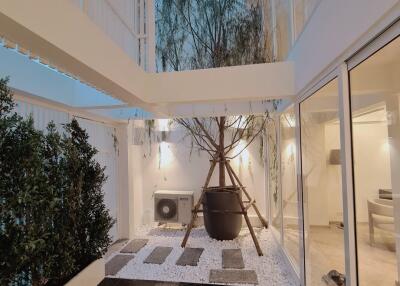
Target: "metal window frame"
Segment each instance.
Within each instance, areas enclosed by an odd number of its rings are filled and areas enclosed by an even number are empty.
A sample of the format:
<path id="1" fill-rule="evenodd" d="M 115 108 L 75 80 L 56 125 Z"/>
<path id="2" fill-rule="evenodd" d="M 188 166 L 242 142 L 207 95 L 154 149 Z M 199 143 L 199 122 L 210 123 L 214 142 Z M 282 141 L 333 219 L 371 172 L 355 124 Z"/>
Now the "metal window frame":
<path id="1" fill-rule="evenodd" d="M 301 284 L 301 260 L 302 246 L 299 240 L 300 265 L 295 265 L 293 259 L 286 250 L 284 246 L 284 239 L 283 216 L 283 201 L 281 184 L 282 180 L 281 175 L 281 151 L 280 147 L 281 139 L 280 116 L 284 113 L 291 108 L 295 109 L 295 103 L 290 103 L 281 111 L 274 116 L 275 126 L 277 151 L 278 169 L 278 190 L 280 198 L 278 203 L 281 208 L 280 213 L 281 211 L 280 221 L 281 223 L 279 229 L 272 226 L 272 211 L 271 204 L 274 203 L 270 199 L 271 192 L 270 194 L 269 184 L 267 182 L 268 204 L 268 209 L 267 214 L 270 222 L 271 228 L 271 232 L 274 239 L 279 245 L 280 252 L 284 259 L 285 264 L 289 267 L 292 275 L 296 280 L 297 284 Z M 302 234 L 301 228 L 302 226 L 301 221 L 301 217 L 299 217 L 299 238 Z M 270 177 L 269 169 L 266 172 L 266 177 L 268 181 Z M 267 153 L 266 157 L 266 164 L 269 164 L 269 158 Z M 298 203 L 300 205 L 299 194 L 297 189 Z M 296 175 L 298 174 L 297 165 L 296 167 Z M 266 140 L 266 145 L 268 145 L 268 140 Z M 296 149 L 298 144 L 296 140 Z M 268 146 L 266 146 L 266 147 L 268 153 Z"/>
<path id="2" fill-rule="evenodd" d="M 305 220 L 306 218 L 304 204 L 303 175 L 302 148 L 302 141 L 301 130 L 302 126 L 301 121 L 301 104 L 314 95 L 320 90 L 332 81 L 337 79 L 339 82 L 338 72 L 336 68 L 327 73 L 318 83 L 313 86 L 306 92 L 298 97 L 295 105 L 296 115 L 296 120 L 298 123 L 296 126 L 296 142 L 298 142 L 296 147 L 298 152 L 296 157 L 298 166 L 297 169 L 299 171 L 298 175 L 297 182 L 298 193 L 300 194 L 299 199 L 302 199 L 299 202 L 300 209 L 298 210 L 301 217 L 301 238 L 300 242 L 302 246 L 302 250 L 300 254 L 301 266 L 300 272 L 301 274 L 301 286 L 307 285 L 308 278 L 307 275 L 307 264 L 306 260 L 308 256 L 308 249 L 309 247 L 305 238 L 306 227 Z M 340 102 L 338 103 L 339 111 L 339 117 L 340 115 Z M 344 241 L 346 240 L 346 237 L 343 237 Z M 343 209 L 346 207 L 343 205 Z"/>
<path id="3" fill-rule="evenodd" d="M 296 127 L 298 123 L 296 115 L 296 104 L 292 103 L 285 107 L 283 111 L 278 114 L 279 126 L 279 173 L 281 200 L 281 210 L 282 214 L 281 219 L 281 243 L 283 252 L 287 259 L 299 283 L 301 280 L 302 259 L 301 255 L 302 243 L 300 238 L 302 235 L 302 223 L 301 225 L 302 218 L 302 214 L 300 217 L 299 209 L 300 201 L 298 185 L 298 174 L 297 157 L 295 160 L 296 182 L 297 208 L 298 212 L 299 250 L 299 265 L 297 265 L 293 257 L 289 253 L 285 247 L 284 228 L 284 215 L 283 202 L 282 181 L 281 152 L 282 151 L 280 147 L 282 141 L 281 138 L 281 125 L 280 121 L 282 115 L 292 109 L 295 115 L 295 137 L 294 137 L 296 149 L 296 158 L 298 153 L 297 146 L 299 145 L 297 142 Z"/>
<path id="4" fill-rule="evenodd" d="M 400 36 L 400 22 L 398 17 L 394 22 L 375 36 L 358 50 L 352 54 L 345 60 L 340 60 L 319 76 L 315 84 L 308 88 L 297 97 L 294 104 L 296 120 L 296 155 L 297 185 L 299 197 L 299 216 L 301 228 L 300 237 L 300 260 L 302 265 L 300 267 L 300 284 L 303 286 L 307 285 L 306 272 L 306 244 L 304 236 L 305 227 L 304 214 L 304 207 L 302 169 L 301 136 L 300 104 L 313 95 L 331 81 L 337 78 L 338 82 L 339 110 L 341 151 L 340 154 L 342 162 L 342 199 L 343 209 L 345 260 L 346 278 L 347 278 L 346 285 L 350 286 L 354 286 L 358 285 L 357 244 L 355 222 L 354 185 L 353 154 L 351 114 L 351 101 L 349 71 L 352 69 L 388 44 L 395 38 Z"/>
<path id="5" fill-rule="evenodd" d="M 342 84 L 340 88 L 342 103 L 343 114 L 341 120 L 341 126 L 343 120 L 343 143 L 345 147 L 342 151 L 341 157 L 347 169 L 342 171 L 343 181 L 347 189 L 347 194 L 343 193 L 343 198 L 346 198 L 348 207 L 346 210 L 348 218 L 348 233 L 349 239 L 347 247 L 350 255 L 346 255 L 346 259 L 350 261 L 346 267 L 346 272 L 349 271 L 350 275 L 350 286 L 359 285 L 357 235 L 356 222 L 355 189 L 354 181 L 353 146 L 352 117 L 351 104 L 350 72 L 360 64 L 368 59 L 387 45 L 400 36 L 400 20 L 396 18 L 396 21 L 383 30 L 380 34 L 365 45 L 344 63 L 340 66 L 340 75 L 342 78 Z M 396 273 L 398 277 L 400 273 Z"/>

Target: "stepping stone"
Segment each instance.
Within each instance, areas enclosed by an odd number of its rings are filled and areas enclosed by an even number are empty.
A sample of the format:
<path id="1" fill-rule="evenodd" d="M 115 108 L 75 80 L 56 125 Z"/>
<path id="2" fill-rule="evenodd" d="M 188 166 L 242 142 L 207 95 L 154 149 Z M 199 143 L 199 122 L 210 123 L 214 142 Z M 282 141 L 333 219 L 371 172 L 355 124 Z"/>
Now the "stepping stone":
<path id="1" fill-rule="evenodd" d="M 105 255 L 105 258 L 107 258 L 111 256 L 114 252 L 119 252 L 128 241 L 128 239 L 119 239 L 110 246 L 107 251 Z"/>
<path id="2" fill-rule="evenodd" d="M 120 252 L 123 253 L 136 253 L 142 248 L 146 245 L 149 240 L 147 239 L 134 239 L 125 246 Z"/>
<path id="3" fill-rule="evenodd" d="M 225 283 L 230 284 L 228 283 L 247 284 L 258 284 L 257 273 L 253 270 L 210 270 L 209 282 L 212 283 Z"/>
<path id="4" fill-rule="evenodd" d="M 128 262 L 134 258 L 134 256 L 132 255 L 115 255 L 111 260 L 106 263 L 105 268 L 105 274 L 108 275 L 116 275 Z"/>
<path id="5" fill-rule="evenodd" d="M 243 269 L 244 267 L 244 263 L 241 250 L 239 249 L 223 249 L 222 252 L 222 268 L 227 269 L 225 268 L 238 269 Z"/>
<path id="6" fill-rule="evenodd" d="M 173 248 L 171 247 L 156 247 L 151 253 L 144 261 L 144 263 L 155 264 L 163 264 L 166 259 L 171 252 Z"/>
<path id="7" fill-rule="evenodd" d="M 193 266 L 197 266 L 199 260 L 201 255 L 204 250 L 204 248 L 185 248 L 184 251 L 176 263 L 176 265 L 183 266 L 188 266 L 186 265 Z"/>

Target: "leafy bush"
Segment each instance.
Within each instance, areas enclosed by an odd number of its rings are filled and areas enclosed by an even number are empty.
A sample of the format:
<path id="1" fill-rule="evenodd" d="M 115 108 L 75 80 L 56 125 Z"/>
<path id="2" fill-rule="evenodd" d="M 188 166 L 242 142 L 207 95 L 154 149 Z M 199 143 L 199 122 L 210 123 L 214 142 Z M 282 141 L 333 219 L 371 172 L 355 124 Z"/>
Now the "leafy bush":
<path id="1" fill-rule="evenodd" d="M 62 285 L 91 262 L 103 255 L 110 243 L 108 232 L 114 223 L 104 203 L 102 187 L 106 179 L 103 168 L 93 159 L 97 150 L 88 143 L 88 136 L 75 119 L 64 127 L 65 133 L 61 136 L 56 129 L 54 124 L 50 123 L 45 133 L 34 128 L 32 118 L 24 119 L 13 111 L 15 104 L 12 98 L 12 92 L 7 86 L 8 79 L 0 79 L 0 255 L 0 285 L 18 284 L 35 285 Z"/>

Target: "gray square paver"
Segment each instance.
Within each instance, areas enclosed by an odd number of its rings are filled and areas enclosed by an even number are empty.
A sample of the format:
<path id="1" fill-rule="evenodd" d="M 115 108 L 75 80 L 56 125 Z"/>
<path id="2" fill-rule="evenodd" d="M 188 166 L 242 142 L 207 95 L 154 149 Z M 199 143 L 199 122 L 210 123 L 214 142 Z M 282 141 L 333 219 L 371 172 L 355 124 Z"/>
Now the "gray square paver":
<path id="1" fill-rule="evenodd" d="M 105 268 L 105 274 L 108 275 L 116 275 L 130 260 L 134 258 L 134 256 L 132 255 L 115 255 L 111 260 L 106 263 Z"/>
<path id="2" fill-rule="evenodd" d="M 171 247 L 156 247 L 144 261 L 144 263 L 155 264 L 163 264 L 166 259 L 171 252 L 173 248 Z"/>
<path id="3" fill-rule="evenodd" d="M 227 269 L 225 268 L 236 269 L 243 269 L 244 267 L 244 263 L 241 250 L 239 249 L 223 249 L 222 252 L 222 268 Z"/>
<path id="4" fill-rule="evenodd" d="M 201 255 L 204 250 L 204 248 L 185 248 L 183 252 L 176 263 L 176 265 L 183 266 L 197 266 L 199 260 Z"/>
<path id="5" fill-rule="evenodd" d="M 149 240 L 147 239 L 134 239 L 126 245 L 120 252 L 123 253 L 136 253 L 146 245 Z"/>

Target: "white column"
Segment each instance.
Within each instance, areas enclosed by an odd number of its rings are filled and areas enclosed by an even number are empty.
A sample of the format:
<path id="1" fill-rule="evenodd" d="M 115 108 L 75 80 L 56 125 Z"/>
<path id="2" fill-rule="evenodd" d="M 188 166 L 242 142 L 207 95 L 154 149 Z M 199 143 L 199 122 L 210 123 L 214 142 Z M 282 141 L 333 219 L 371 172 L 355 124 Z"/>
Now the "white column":
<path id="1" fill-rule="evenodd" d="M 154 0 L 147 0 L 147 7 L 146 5 L 147 11 L 147 29 L 146 33 L 147 43 L 147 71 L 150 72 L 155 72 L 156 70 L 155 44 L 155 6 Z"/>
<path id="2" fill-rule="evenodd" d="M 339 105 L 340 127 L 341 160 L 342 176 L 342 187 L 343 209 L 344 235 L 345 257 L 346 281 L 346 285 L 353 286 L 357 286 L 357 275 L 356 252 L 355 222 L 353 180 L 352 140 L 351 127 L 352 126 L 349 93 L 349 84 L 347 64 L 343 63 L 338 70 L 339 78 Z"/>
<path id="3" fill-rule="evenodd" d="M 145 41 L 145 37 L 143 37 L 145 34 L 145 16 L 144 18 L 145 12 L 145 4 L 144 4 L 146 0 L 139 0 L 140 10 L 139 18 L 140 40 L 140 65 L 143 68 L 145 68 L 145 63 L 146 59 L 145 54 L 146 54 L 144 42 Z"/>
<path id="4" fill-rule="evenodd" d="M 118 217 L 118 237 L 121 239 L 130 237 L 129 232 L 130 223 L 131 219 L 130 212 L 130 190 L 128 158 L 129 158 L 128 125 L 123 124 L 117 128 L 118 148 L 119 152 L 118 157 L 118 161 L 117 165 L 118 169 L 118 186 L 119 190 L 118 195 L 118 209 L 117 213 Z"/>

